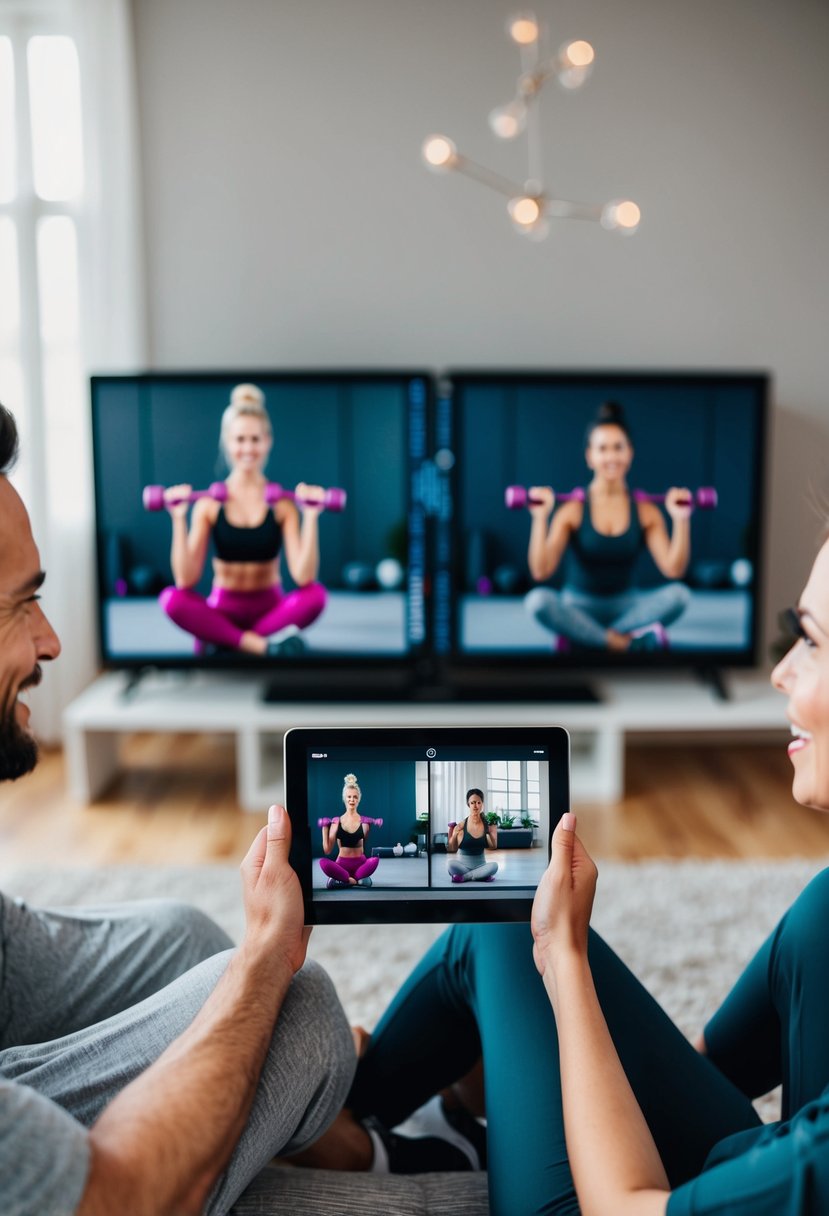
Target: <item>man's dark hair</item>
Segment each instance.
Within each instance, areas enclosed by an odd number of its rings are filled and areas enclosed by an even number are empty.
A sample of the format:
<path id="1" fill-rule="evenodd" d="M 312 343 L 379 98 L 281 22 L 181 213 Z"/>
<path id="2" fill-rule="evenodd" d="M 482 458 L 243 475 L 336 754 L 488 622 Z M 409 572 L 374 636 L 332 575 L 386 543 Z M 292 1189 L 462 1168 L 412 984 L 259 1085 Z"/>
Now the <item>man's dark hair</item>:
<path id="1" fill-rule="evenodd" d="M 17 459 L 19 443 L 18 432 L 14 416 L 0 403 L 0 475 L 5 475 L 11 470 Z"/>

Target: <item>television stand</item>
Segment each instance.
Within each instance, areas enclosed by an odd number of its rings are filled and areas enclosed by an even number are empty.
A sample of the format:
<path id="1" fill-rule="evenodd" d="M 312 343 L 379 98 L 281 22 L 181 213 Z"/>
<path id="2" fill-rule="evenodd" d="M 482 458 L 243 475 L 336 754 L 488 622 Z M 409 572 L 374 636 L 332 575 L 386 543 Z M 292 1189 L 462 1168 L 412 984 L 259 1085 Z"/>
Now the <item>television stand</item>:
<path id="1" fill-rule="evenodd" d="M 721 700 L 691 674 L 596 676 L 595 683 L 602 702 L 508 701 L 493 693 L 489 699 L 393 702 L 376 700 L 263 702 L 261 680 L 253 673 L 149 672 L 125 699 L 123 673 L 104 674 L 68 706 L 63 718 L 69 793 L 85 805 L 100 797 L 120 770 L 119 736 L 136 732 L 221 733 L 233 736 L 236 743 L 237 799 L 243 809 L 260 812 L 283 796 L 282 743 L 284 732 L 294 726 L 346 727 L 443 725 L 490 726 L 563 725 L 571 739 L 571 796 L 574 803 L 615 801 L 624 796 L 624 747 L 632 734 L 652 739 L 691 734 L 721 740 L 725 733 L 756 739 L 760 731 L 782 740 L 788 733 L 784 698 L 774 691 L 763 673 L 730 673 L 730 699 Z"/>
<path id="2" fill-rule="evenodd" d="M 491 703 L 495 700 L 503 704 L 516 703 L 542 703 L 558 707 L 568 705 L 600 704 L 602 700 L 600 692 L 591 684 L 584 682 L 551 680 L 542 685 L 505 688 L 500 690 L 491 686 L 486 688 L 460 684 L 420 690 L 417 696 L 418 701 L 466 703 Z"/>
<path id="3" fill-rule="evenodd" d="M 338 670 L 326 673 L 324 682 L 307 673 L 286 671 L 281 672 L 261 685 L 261 697 L 264 704 L 339 702 L 347 703 L 358 702 L 401 703 L 417 697 L 417 683 L 409 673 L 398 674 L 385 671 L 364 671 L 357 675 L 352 671 Z"/>
<path id="4" fill-rule="evenodd" d="M 721 701 L 728 701 L 730 698 L 730 693 L 724 677 L 722 669 L 715 667 L 704 667 L 696 669 L 697 678 L 704 684 L 709 685 L 714 695 Z"/>

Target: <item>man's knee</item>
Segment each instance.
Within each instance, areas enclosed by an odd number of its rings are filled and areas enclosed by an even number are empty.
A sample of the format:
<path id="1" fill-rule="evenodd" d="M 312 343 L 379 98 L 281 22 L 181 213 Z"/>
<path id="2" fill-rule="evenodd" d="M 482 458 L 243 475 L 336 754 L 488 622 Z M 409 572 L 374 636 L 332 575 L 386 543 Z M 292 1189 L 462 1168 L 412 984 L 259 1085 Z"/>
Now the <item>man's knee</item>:
<path id="1" fill-rule="evenodd" d="M 161 899 L 150 901 L 145 906 L 149 928 L 161 948 L 183 943 L 192 957 L 192 965 L 234 945 L 227 933 L 208 916 L 197 908 L 182 901 Z"/>
<path id="2" fill-rule="evenodd" d="M 264 1085 L 276 1085 L 284 1102 L 285 1087 L 304 1108 L 291 1137 L 289 1151 L 296 1152 L 316 1140 L 326 1129 L 343 1106 L 356 1070 L 356 1053 L 349 1023 L 330 978 L 321 966 L 313 960 L 307 960 L 302 969 L 294 976 L 277 1024 L 263 1078 Z"/>

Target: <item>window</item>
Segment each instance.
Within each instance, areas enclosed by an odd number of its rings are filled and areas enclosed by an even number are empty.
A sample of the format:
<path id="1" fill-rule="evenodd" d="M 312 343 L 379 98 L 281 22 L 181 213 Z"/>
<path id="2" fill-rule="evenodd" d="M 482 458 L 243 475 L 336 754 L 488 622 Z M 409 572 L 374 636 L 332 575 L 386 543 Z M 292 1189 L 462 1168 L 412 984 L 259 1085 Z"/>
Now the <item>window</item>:
<path id="1" fill-rule="evenodd" d="M 73 502 L 71 468 L 79 439 L 76 421 L 83 392 L 77 219 L 84 183 L 79 59 L 75 41 L 59 28 L 66 5 L 25 7 L 0 4 L 0 245 L 0 400 L 15 413 L 21 430 L 23 457 L 16 479 L 25 498 L 36 510 L 46 482 L 62 498 L 71 517 Z"/>
<path id="2" fill-rule="evenodd" d="M 520 811 L 528 811 L 534 819 L 538 818 L 540 806 L 540 761 L 516 761 L 492 761 L 487 763 L 487 807 L 499 813 L 504 812 L 514 813 Z"/>
<path id="3" fill-rule="evenodd" d="M 64 201 L 77 197 L 81 191 L 83 179 L 83 160 L 81 140 L 81 102 L 79 64 L 75 43 L 70 37 L 36 35 L 27 40 L 27 60 L 34 191 L 40 199 L 51 201 Z"/>
<path id="4" fill-rule="evenodd" d="M 0 35 L 0 204 L 9 202 L 14 197 L 16 190 L 15 92 L 12 41 L 8 36 Z"/>

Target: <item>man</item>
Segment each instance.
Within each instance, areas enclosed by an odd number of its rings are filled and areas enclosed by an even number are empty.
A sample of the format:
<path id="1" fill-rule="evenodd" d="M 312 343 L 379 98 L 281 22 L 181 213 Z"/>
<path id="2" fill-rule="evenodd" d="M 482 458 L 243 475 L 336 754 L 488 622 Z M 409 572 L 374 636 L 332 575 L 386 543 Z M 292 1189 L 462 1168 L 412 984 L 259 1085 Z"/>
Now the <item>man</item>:
<path id="1" fill-rule="evenodd" d="M 241 867 L 247 930 L 237 951 L 218 927 L 193 908 L 162 901 L 115 908 L 47 912 L 31 909 L 0 893 L 0 1208 L 5 1216 L 100 1216 L 227 1211 L 255 1174 L 278 1152 L 297 1152 L 319 1137 L 342 1106 L 355 1068 L 354 1041 L 332 986 L 322 969 L 305 960 L 307 940 L 299 884 L 288 862 L 291 826 L 283 807 L 270 807 L 268 826 L 257 835 Z M 57 658 L 61 646 L 37 599 L 44 578 L 26 510 L 6 476 L 17 453 L 17 434 L 13 416 L 0 405 L 0 780 L 17 779 L 36 765 L 37 752 L 23 695 L 41 680 L 41 662 Z"/>

